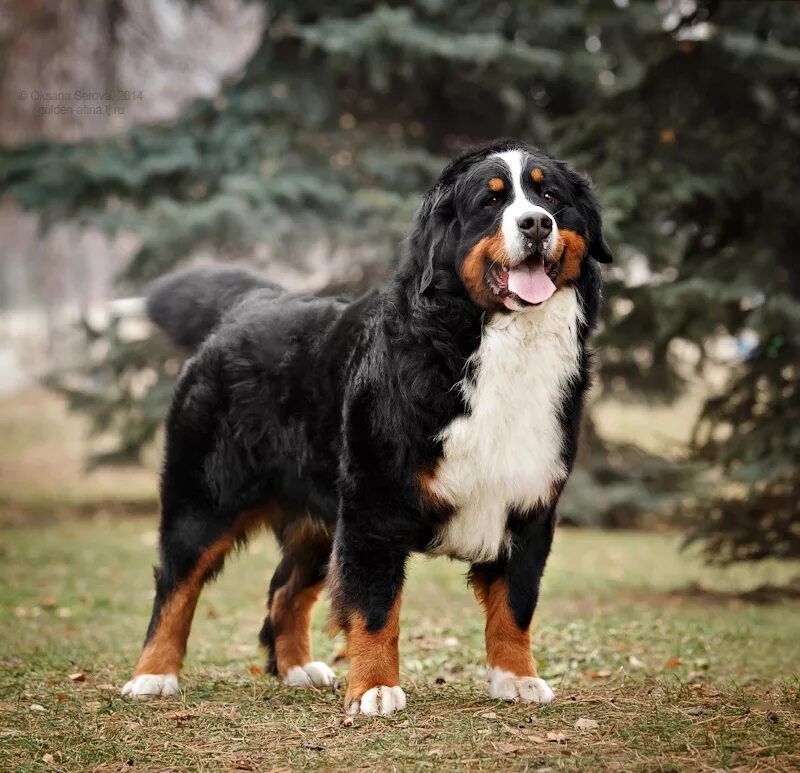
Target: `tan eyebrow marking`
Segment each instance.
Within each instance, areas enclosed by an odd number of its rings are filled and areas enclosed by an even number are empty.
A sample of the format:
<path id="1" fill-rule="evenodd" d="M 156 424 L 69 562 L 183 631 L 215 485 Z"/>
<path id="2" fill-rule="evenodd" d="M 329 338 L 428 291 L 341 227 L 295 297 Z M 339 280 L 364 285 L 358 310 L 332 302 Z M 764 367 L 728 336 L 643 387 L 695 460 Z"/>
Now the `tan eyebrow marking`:
<path id="1" fill-rule="evenodd" d="M 544 179 L 544 174 L 541 168 L 535 167 L 531 172 L 531 176 L 534 182 L 539 183 Z"/>
<path id="2" fill-rule="evenodd" d="M 500 178 L 495 177 L 489 180 L 488 186 L 491 191 L 495 192 L 499 192 L 505 189 L 505 185 L 504 181 Z"/>

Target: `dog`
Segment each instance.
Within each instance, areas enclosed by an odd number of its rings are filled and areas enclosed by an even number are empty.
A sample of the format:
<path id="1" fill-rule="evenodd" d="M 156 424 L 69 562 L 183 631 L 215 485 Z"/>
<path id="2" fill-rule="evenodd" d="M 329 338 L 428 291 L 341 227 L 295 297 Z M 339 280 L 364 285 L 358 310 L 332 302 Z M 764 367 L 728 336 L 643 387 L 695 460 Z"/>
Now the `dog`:
<path id="1" fill-rule="evenodd" d="M 556 506 L 575 459 L 584 398 L 591 382 L 592 354 L 587 341 L 597 322 L 601 293 L 601 263 L 612 262 L 591 180 L 538 149 L 514 140 L 498 140 L 467 153 L 448 164 L 416 213 L 404 254 L 383 287 L 354 300 L 291 293 L 255 274 L 235 268 L 189 269 L 158 280 L 147 299 L 150 318 L 175 340 L 197 351 L 181 373 L 166 421 L 166 444 L 161 487 L 160 559 L 152 614 L 140 660 L 122 694 L 137 697 L 174 694 L 200 589 L 222 568 L 226 555 L 264 524 L 275 532 L 283 555 L 268 588 L 267 616 L 259 637 L 268 652 L 268 670 L 293 687 L 337 688 L 333 670 L 312 658 L 309 634 L 312 607 L 327 583 L 333 625 L 344 632 L 349 665 L 344 709 L 351 714 L 388 715 L 407 706 L 399 669 L 399 614 L 407 557 L 416 551 L 469 562 L 468 579 L 484 611 L 489 695 L 496 700 L 549 703 L 555 695 L 538 673 L 528 634 L 556 524 Z"/>

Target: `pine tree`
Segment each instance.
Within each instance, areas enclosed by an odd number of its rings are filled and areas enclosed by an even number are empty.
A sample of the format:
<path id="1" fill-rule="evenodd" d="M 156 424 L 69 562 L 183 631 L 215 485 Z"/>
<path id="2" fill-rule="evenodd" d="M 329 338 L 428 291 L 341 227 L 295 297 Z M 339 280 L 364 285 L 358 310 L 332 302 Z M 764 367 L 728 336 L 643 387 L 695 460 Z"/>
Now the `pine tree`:
<path id="1" fill-rule="evenodd" d="M 597 486 L 611 510 L 632 512 L 680 501 L 692 517 L 692 533 L 716 560 L 800 555 L 800 398 L 800 261 L 798 257 L 800 150 L 800 8 L 789 2 L 758 2 L 617 0 L 610 2 L 427 0 L 379 5 L 351 0 L 334 4 L 303 0 L 272 2 L 266 31 L 243 76 L 212 100 L 197 100 L 171 126 L 136 126 L 121 136 L 68 146 L 39 140 L 0 154 L 1 188 L 46 219 L 77 218 L 142 234 L 142 244 L 121 281 L 133 287 L 173 267 L 203 245 L 225 258 L 242 256 L 259 244 L 264 263 L 290 262 L 309 269 L 322 249 L 343 269 L 327 291 L 355 290 L 378 281 L 399 253 L 402 236 L 418 201 L 447 158 L 462 147 L 502 134 L 526 138 L 592 172 L 604 207 L 607 236 L 619 259 L 609 276 L 605 326 L 599 339 L 605 391 L 655 401 L 679 395 L 687 379 L 712 367 L 729 373 L 723 390 L 706 404 L 694 433 L 693 459 L 703 474 L 674 470 L 625 449 L 583 455 L 582 479 Z M 121 346 L 117 371 L 92 391 L 105 418 L 136 401 L 117 387 L 142 364 Z M 120 423 L 141 422 L 119 447 L 129 457 L 153 433 L 167 391 L 160 377 L 143 397 L 151 412 Z M 719 348 L 734 340 L 744 354 L 733 364 L 719 361 Z M 693 373 L 687 373 L 687 351 L 694 357 Z"/>

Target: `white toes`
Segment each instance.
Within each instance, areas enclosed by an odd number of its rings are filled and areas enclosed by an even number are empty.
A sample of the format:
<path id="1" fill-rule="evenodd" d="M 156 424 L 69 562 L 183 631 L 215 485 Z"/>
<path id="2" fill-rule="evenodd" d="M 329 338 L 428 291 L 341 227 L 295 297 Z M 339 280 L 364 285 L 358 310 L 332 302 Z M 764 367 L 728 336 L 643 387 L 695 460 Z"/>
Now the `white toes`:
<path id="1" fill-rule="evenodd" d="M 348 708 L 348 714 L 358 714 L 374 716 L 378 715 L 387 716 L 406 708 L 406 697 L 404 691 L 398 686 L 390 687 L 381 685 L 370 689 L 363 694 L 360 699 L 354 697 Z"/>
<path id="2" fill-rule="evenodd" d="M 488 668 L 489 692 L 491 698 L 509 701 L 519 701 L 525 703 L 535 703 L 548 704 L 555 698 L 552 690 L 542 678 L 527 676 L 519 677 L 510 672 L 497 668 Z"/>
<path id="3" fill-rule="evenodd" d="M 334 690 L 338 688 L 338 680 L 334 672 L 326 663 L 317 661 L 309 663 L 304 666 L 306 672 L 315 686 L 328 688 Z"/>
<path id="4" fill-rule="evenodd" d="M 174 674 L 143 674 L 133 678 L 124 685 L 121 691 L 121 695 L 139 699 L 144 699 L 161 696 L 170 696 L 178 693 L 178 677 Z"/>
<path id="5" fill-rule="evenodd" d="M 316 661 L 308 663 L 302 666 L 294 666 L 288 670 L 283 680 L 284 685 L 303 688 L 320 687 L 326 688 L 334 690 L 338 689 L 338 680 L 332 670 L 323 662 Z"/>

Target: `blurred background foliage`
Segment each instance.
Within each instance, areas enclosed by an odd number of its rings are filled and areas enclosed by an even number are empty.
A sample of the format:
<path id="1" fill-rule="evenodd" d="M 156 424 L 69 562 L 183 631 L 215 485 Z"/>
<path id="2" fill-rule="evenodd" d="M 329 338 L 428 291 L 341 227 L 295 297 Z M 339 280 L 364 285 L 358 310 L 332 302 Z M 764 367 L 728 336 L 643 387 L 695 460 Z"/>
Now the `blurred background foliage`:
<path id="1" fill-rule="evenodd" d="M 12 144 L 0 151 L 0 189 L 48 225 L 66 220 L 99 226 L 110 234 L 135 233 L 138 245 L 119 277 L 119 294 L 135 296 L 149 280 L 202 254 L 255 266 L 292 287 L 327 293 L 356 293 L 380 283 L 402 250 L 403 236 L 421 195 L 451 156 L 470 145 L 502 135 L 524 138 L 592 173 L 604 209 L 606 234 L 617 261 L 608 272 L 597 408 L 588 417 L 578 468 L 565 498 L 561 517 L 578 524 L 633 525 L 668 516 L 679 519 L 714 561 L 800 556 L 800 48 L 800 6 L 794 2 L 702 0 L 501 0 L 423 0 L 381 3 L 277 0 L 265 6 L 264 32 L 242 71 L 212 96 L 196 99 L 170 122 L 137 124 L 110 136 L 68 143 L 45 138 Z M 97 463 L 134 460 L 157 433 L 178 367 L 158 336 L 125 335 L 124 318 L 99 327 L 86 322 L 88 364 L 78 372 L 54 374 L 50 381 L 116 443 L 94 459 Z M 696 408 L 674 415 L 688 441 L 678 453 L 663 455 L 611 439 L 602 430 L 602 402 L 617 401 L 604 422 L 648 421 L 646 407 L 673 403 L 694 394 Z M 129 5 L 109 3 L 108 29 L 123 22 Z"/>

